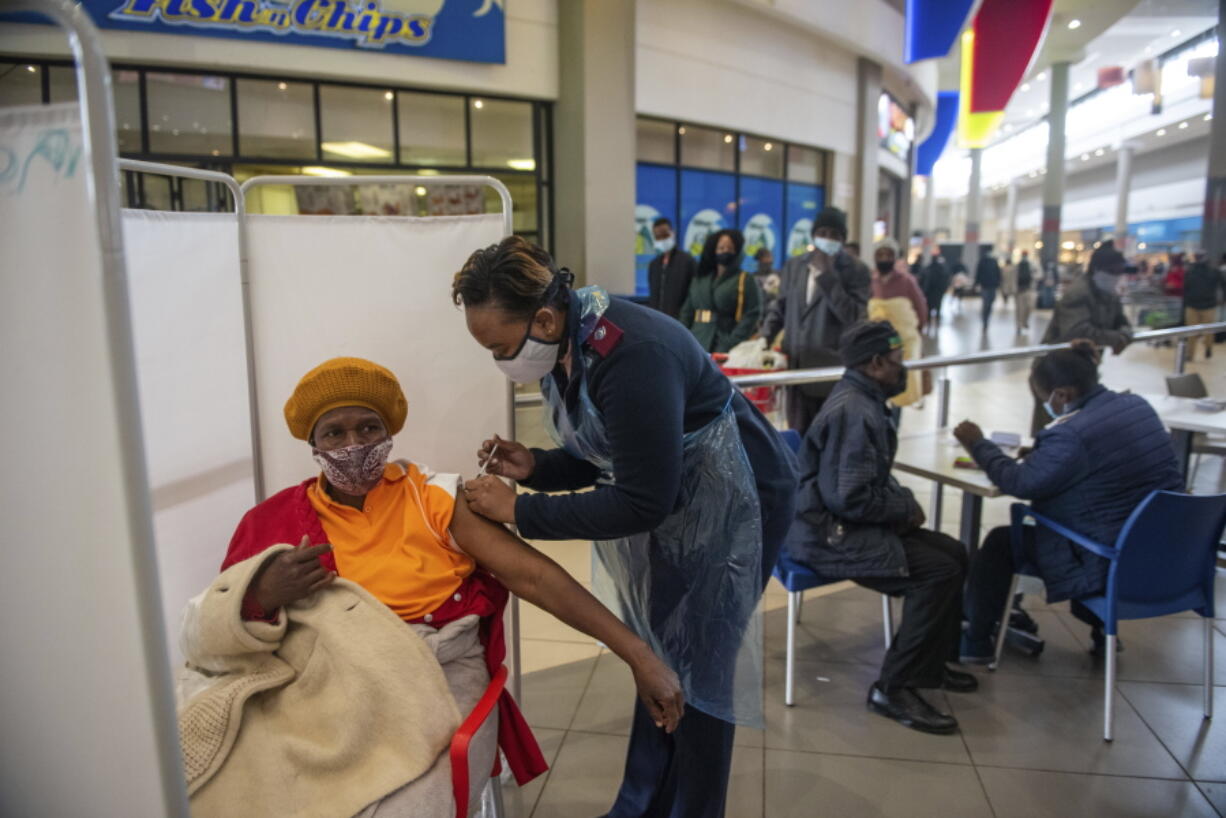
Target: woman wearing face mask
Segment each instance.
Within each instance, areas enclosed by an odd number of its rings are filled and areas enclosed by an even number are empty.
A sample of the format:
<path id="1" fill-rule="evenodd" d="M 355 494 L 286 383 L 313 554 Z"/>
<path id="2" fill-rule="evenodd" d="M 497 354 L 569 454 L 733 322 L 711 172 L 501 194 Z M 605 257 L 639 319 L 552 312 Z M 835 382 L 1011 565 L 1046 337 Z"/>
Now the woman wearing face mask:
<path id="1" fill-rule="evenodd" d="M 532 449 L 496 438 L 485 441 L 478 454 L 492 475 L 509 477 L 538 493 L 518 494 L 495 477 L 484 477 L 465 485 L 470 508 L 490 519 L 513 524 L 528 539 L 594 540 L 593 588 L 681 677 L 687 704 L 679 729 L 668 737 L 636 703 L 625 775 L 610 816 L 723 816 L 735 724 L 761 725 L 761 625 L 754 612 L 791 521 L 796 481 L 793 456 L 768 422 L 723 376 L 691 333 L 670 318 L 592 287 L 572 291 L 569 272 L 557 269 L 547 253 L 515 236 L 472 254 L 455 280 L 452 298 L 464 307 L 469 332 L 513 381 L 541 383 L 545 427 L 558 448 Z"/>
<path id="2" fill-rule="evenodd" d="M 724 353 L 755 334 L 762 311 L 760 291 L 752 276 L 741 270 L 741 255 L 744 243 L 743 235 L 737 230 L 726 229 L 717 232 L 708 237 L 687 297 L 680 311 L 679 320 L 692 331 L 701 346 L 709 352 Z"/>
<path id="3" fill-rule="evenodd" d="M 393 373 L 359 357 L 325 361 L 303 377 L 284 407 L 290 434 L 308 444 L 322 473 L 261 502 L 244 516 L 233 537 L 222 566 L 223 572 L 246 562 L 248 583 L 241 592 L 243 620 L 276 625 L 294 619 L 295 604 L 329 588 L 338 575 L 360 586 L 400 618 L 429 635 L 433 630 L 478 629 L 488 671 L 496 671 L 505 656 L 500 615 L 510 590 L 605 644 L 631 666 L 646 717 L 661 734 L 675 729 L 684 707 L 679 681 L 648 646 L 557 565 L 500 526 L 472 512 L 465 502 L 457 501 L 459 476 L 435 473 L 410 461 L 388 462 L 393 437 L 405 424 L 408 404 Z M 498 742 L 521 785 L 547 767 L 514 701 L 505 694 L 498 705 Z M 470 701 L 456 701 L 465 716 L 490 680 L 487 672 Z M 374 717 L 359 712 L 368 703 L 354 699 L 355 723 L 366 724 Z M 388 814 L 435 814 L 398 803 Z M 386 738 L 413 724 L 387 726 Z M 361 781 L 364 770 L 354 767 L 350 781 Z M 249 786 L 279 787 L 279 779 Z M 389 793 L 373 792 L 363 806 Z M 291 782 L 296 771 L 290 768 L 281 778 Z M 298 546 L 285 551 L 274 547 L 287 542 Z M 315 723 L 311 714 L 302 713 L 303 722 Z"/>
<path id="4" fill-rule="evenodd" d="M 1037 436 L 1034 450 L 1019 461 L 1004 452 L 968 420 L 957 426 L 954 434 L 988 476 L 1004 493 L 1030 501 L 1034 510 L 1098 542 L 1112 543 L 1136 505 L 1153 490 L 1184 490 L 1178 463 L 1162 423 L 1149 403 L 1137 395 L 1115 393 L 1098 384 L 1097 349 L 1083 342 L 1036 359 L 1030 374 L 1030 389 L 1051 420 Z M 1105 641 L 1099 619 L 1076 599 L 1103 593 L 1109 562 L 1075 546 L 1050 530 L 1024 528 L 1023 546 L 1030 562 L 1038 567 L 1046 586 L 1048 603 L 1071 599 L 1072 614 L 1091 626 L 1093 650 L 1100 652 Z M 1009 526 L 993 529 L 986 537 L 974 563 L 968 583 L 966 614 L 969 624 L 963 635 L 962 661 L 986 663 L 992 660 L 995 624 L 1003 610 L 1014 568 Z"/>
<path id="5" fill-rule="evenodd" d="M 868 320 L 873 321 L 888 321 L 903 339 L 904 361 L 922 357 L 922 335 L 928 312 L 927 302 L 916 280 L 899 260 L 898 245 L 894 239 L 888 237 L 877 244 L 874 256 L 875 269 L 871 285 L 872 296 L 868 303 Z M 911 406 L 923 397 L 921 372 L 910 372 L 905 390 L 891 399 L 895 407 Z"/>

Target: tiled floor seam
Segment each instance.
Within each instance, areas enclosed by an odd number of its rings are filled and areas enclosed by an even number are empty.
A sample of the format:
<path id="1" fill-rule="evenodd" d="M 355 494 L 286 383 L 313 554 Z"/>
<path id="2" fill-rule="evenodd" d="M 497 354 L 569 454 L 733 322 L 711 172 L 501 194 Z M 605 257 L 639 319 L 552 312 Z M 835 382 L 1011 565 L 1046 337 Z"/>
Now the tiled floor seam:
<path id="1" fill-rule="evenodd" d="M 1179 778 L 1171 778 L 1149 775 L 1110 773 L 1094 771 L 1040 768 L 1036 767 L 1028 767 L 1010 766 L 999 764 L 979 764 L 974 766 L 990 769 L 1047 773 L 1066 775 L 1091 776 L 1105 778 L 1137 779 L 1142 780 L 1184 782 L 1189 782 L 1193 780 L 1189 777 Z M 1206 779 L 1206 783 L 1217 783 Z M 1182 769 L 1182 765 L 1178 765 Z"/>
<path id="2" fill-rule="evenodd" d="M 1150 732 L 1168 754 L 1183 771 L 1189 780 L 1193 780 L 1192 776 L 1181 760 L 1175 754 L 1159 734 L 1149 723 L 1140 710 L 1131 700 L 1123 689 L 1122 690 L 1117 682 L 1116 691 L 1120 696 L 1128 705 L 1133 711 L 1141 722 Z"/>
<path id="3" fill-rule="evenodd" d="M 549 785 L 553 770 L 566 746 L 566 741 L 571 731 L 569 727 L 573 724 L 583 700 L 589 689 L 596 670 L 597 662 L 592 662 L 592 668 L 583 686 L 583 691 L 579 698 L 579 702 L 576 706 L 567 727 L 564 731 L 558 750 L 554 758 L 554 762 L 545 773 L 545 777 L 541 787 L 531 808 L 528 812 L 528 818 L 532 818 L 541 799 Z M 601 654 L 597 653 L 597 661 Z"/>
<path id="4" fill-rule="evenodd" d="M 996 810 L 984 781 L 978 767 L 974 759 L 974 755 L 966 739 L 965 733 L 959 728 L 958 735 L 964 746 L 967 756 L 970 760 L 970 764 L 980 785 L 985 800 L 991 813 L 992 818 L 996 818 Z M 948 696 L 945 696 L 948 705 Z"/>
<path id="5" fill-rule="evenodd" d="M 1205 790 L 1200 786 L 1201 782 L 1194 780 L 1192 783 L 1209 804 L 1211 809 L 1221 818 L 1226 818 L 1220 810 L 1218 810 L 1213 800 Z M 1213 782 L 1204 782 L 1207 783 L 1215 783 Z"/>

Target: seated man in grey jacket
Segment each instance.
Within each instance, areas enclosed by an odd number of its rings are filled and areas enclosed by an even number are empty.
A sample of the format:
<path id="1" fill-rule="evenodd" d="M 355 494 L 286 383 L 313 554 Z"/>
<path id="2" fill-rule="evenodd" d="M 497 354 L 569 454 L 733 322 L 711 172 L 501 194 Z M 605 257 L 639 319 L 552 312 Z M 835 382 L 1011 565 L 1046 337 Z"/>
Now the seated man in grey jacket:
<path id="1" fill-rule="evenodd" d="M 877 592 L 905 597 L 902 620 L 883 664 L 881 675 L 868 692 L 868 708 L 906 726 L 929 733 L 951 733 L 957 730 L 957 720 L 931 706 L 916 689 L 937 687 L 959 692 L 972 692 L 979 685 L 973 675 L 949 668 L 946 661 L 957 661 L 961 623 L 962 586 L 967 572 L 967 554 L 961 542 L 922 527 L 926 516 L 911 491 L 899 485 L 890 472 L 897 447 L 897 432 L 885 402 L 906 387 L 901 338 L 887 321 L 853 325 L 840 341 L 841 358 L 847 369 L 806 434 L 801 451 L 801 477 L 796 520 L 787 543 L 790 556 L 825 577 L 850 579 Z"/>

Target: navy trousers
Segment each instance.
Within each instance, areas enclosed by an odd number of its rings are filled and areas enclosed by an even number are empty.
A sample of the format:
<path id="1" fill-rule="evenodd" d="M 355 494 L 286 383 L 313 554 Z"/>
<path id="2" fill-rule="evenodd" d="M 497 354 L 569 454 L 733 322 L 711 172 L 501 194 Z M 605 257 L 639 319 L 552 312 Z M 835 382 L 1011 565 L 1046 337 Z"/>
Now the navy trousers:
<path id="1" fill-rule="evenodd" d="M 605 818 L 723 818 L 732 756 L 735 725 L 687 705 L 677 730 L 671 735 L 656 727 L 644 705 L 636 698 L 623 781 L 614 805 Z M 766 586 L 783 545 L 795 511 L 795 496 L 791 495 L 779 501 L 779 507 L 763 507 L 763 535 L 762 588 Z"/>

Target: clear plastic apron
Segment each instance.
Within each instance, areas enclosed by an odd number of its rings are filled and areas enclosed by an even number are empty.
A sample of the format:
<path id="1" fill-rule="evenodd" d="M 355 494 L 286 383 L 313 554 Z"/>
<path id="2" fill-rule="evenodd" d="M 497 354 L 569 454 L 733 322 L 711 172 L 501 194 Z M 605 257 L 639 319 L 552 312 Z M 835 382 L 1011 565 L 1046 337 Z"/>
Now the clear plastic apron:
<path id="1" fill-rule="evenodd" d="M 593 542 L 593 592 L 656 652 L 679 675 L 687 703 L 716 718 L 747 726 L 762 727 L 762 625 L 758 602 L 761 592 L 762 527 L 758 492 L 732 409 L 730 397 L 721 414 L 706 427 L 684 435 L 681 490 L 674 510 L 657 529 L 619 539 Z M 604 421 L 590 399 L 582 344 L 589 338 L 609 302 L 605 290 L 592 286 L 575 292 L 578 309 L 572 309 L 573 377 L 580 378 L 578 405 L 570 412 L 551 375 L 542 380 L 546 429 L 556 444 L 575 457 L 590 462 L 602 470 L 601 484 L 612 485 L 616 478 Z"/>

